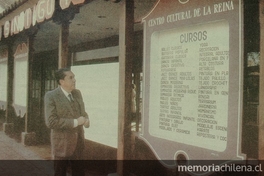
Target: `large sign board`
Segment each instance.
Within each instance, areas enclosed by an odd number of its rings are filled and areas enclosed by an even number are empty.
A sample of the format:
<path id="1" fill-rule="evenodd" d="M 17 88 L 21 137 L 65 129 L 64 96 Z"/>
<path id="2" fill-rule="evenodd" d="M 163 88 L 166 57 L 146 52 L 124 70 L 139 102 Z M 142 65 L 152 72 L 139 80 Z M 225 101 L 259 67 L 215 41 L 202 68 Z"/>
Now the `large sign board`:
<path id="1" fill-rule="evenodd" d="M 241 152 L 241 137 L 242 97 L 243 93 L 242 74 L 243 62 L 241 46 L 242 27 L 241 0 L 216 0 L 212 1 L 202 0 L 198 1 L 190 0 L 160 0 L 148 16 L 144 18 L 144 73 L 143 128 L 141 138 L 146 141 L 160 160 L 167 165 L 173 165 L 178 162 L 166 162 L 166 160 L 175 161 L 179 158 L 184 158 L 188 160 L 241 160 L 245 157 Z"/>

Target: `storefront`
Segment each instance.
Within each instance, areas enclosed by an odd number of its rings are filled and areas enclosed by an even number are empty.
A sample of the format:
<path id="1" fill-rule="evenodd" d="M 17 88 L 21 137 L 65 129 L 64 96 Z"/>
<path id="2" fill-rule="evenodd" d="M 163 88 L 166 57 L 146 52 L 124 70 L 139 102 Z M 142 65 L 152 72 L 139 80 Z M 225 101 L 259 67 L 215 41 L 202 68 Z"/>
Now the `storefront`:
<path id="1" fill-rule="evenodd" d="M 42 0 L 38 1 L 28 0 L 12 10 L 0 19 L 1 30 L 0 53 L 0 108 L 5 117 L 4 129 L 7 134 L 11 133 L 22 134 L 21 142 L 27 145 L 49 144 L 49 130 L 44 124 L 43 99 L 46 92 L 58 86 L 53 76 L 56 68 L 69 66 L 76 75 L 78 89 L 82 91 L 86 107 L 91 120 L 91 128 L 86 129 L 87 149 L 86 160 L 118 160 L 129 159 L 158 161 L 148 166 L 141 166 L 142 172 L 174 173 L 179 161 L 204 159 L 211 160 L 238 160 L 245 164 L 252 160 L 263 159 L 263 140 L 260 134 L 263 130 L 261 89 L 262 90 L 261 48 L 262 37 L 262 1 L 253 0 L 218 0 L 210 3 L 204 0 L 197 2 L 189 0 L 173 0 L 123 2 L 74 0 L 68 1 Z M 110 166 L 104 166 L 108 169 L 116 168 L 118 173 L 131 172 L 124 163 L 114 163 Z M 131 84 L 136 85 L 136 112 L 131 112 Z M 155 165 L 153 170 L 148 168 Z"/>

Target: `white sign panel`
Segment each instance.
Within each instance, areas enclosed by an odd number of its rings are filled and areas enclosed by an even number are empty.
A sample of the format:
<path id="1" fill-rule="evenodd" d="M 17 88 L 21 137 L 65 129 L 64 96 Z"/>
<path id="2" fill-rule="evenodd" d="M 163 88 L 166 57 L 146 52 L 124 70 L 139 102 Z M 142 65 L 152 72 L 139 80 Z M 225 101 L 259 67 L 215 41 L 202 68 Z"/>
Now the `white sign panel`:
<path id="1" fill-rule="evenodd" d="M 229 74 L 229 25 L 227 21 L 219 21 L 206 24 L 190 26 L 166 31 L 156 32 L 152 35 L 151 41 L 150 68 L 150 99 L 149 112 L 151 117 L 149 121 L 149 131 L 151 135 L 173 141 L 223 152 L 226 148 L 228 108 Z"/>

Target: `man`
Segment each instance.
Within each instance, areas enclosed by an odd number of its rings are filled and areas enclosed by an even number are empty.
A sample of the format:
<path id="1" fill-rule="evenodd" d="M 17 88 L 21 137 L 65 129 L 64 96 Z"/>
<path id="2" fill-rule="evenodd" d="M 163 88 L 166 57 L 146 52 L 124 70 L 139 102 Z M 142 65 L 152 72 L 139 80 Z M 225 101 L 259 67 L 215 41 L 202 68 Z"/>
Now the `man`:
<path id="1" fill-rule="evenodd" d="M 84 133 L 83 126 L 88 128 L 90 124 L 89 120 L 88 115 L 85 111 L 84 103 L 81 94 L 79 90 L 75 89 L 75 82 L 76 84 L 75 76 L 71 70 L 67 68 L 63 68 L 58 70 L 55 74 L 56 81 L 60 85 L 55 89 L 46 93 L 45 98 L 45 120 L 47 127 L 51 129 L 51 146 L 52 152 L 54 159 L 54 165 L 55 175 L 61 176 L 66 175 L 67 167 L 69 163 L 72 167 L 72 175 L 80 176 L 85 175 L 83 164 L 79 161 L 82 160 L 84 145 Z"/>

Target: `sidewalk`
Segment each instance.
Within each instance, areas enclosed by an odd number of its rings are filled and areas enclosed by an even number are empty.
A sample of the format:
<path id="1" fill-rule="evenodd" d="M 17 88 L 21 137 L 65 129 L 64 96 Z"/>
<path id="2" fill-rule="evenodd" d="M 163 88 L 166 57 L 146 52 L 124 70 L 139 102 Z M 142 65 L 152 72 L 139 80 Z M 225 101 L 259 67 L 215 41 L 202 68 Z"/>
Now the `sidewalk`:
<path id="1" fill-rule="evenodd" d="M 0 131 L 0 176 L 36 176 L 49 176 L 53 175 L 53 161 L 48 159 L 49 156 L 44 156 L 48 154 L 49 154 L 49 149 L 47 147 L 33 146 L 35 147 L 28 146 L 24 146 L 20 143 L 18 143 L 15 139 L 11 138 L 8 136 L 2 131 Z M 38 150 L 38 152 L 35 151 Z"/>
<path id="2" fill-rule="evenodd" d="M 7 136 L 0 128 L 0 176 L 54 176 L 53 163 L 51 159 L 50 147 L 51 146 L 47 145 L 25 146 L 16 139 L 18 137 L 13 137 Z M 86 170 L 86 176 L 105 176 L 108 174 L 103 174 L 98 171 L 90 170 Z M 67 175 L 68 176 L 72 175 L 69 172 Z"/>

